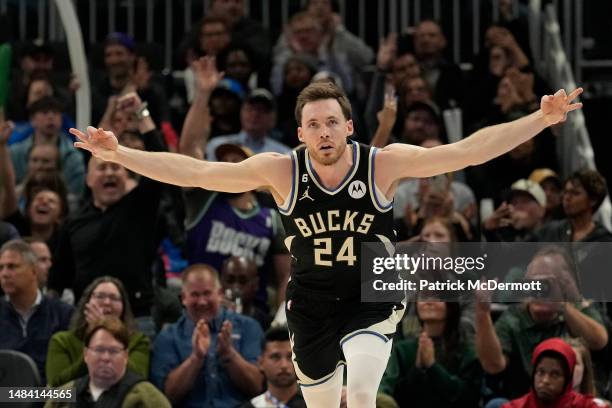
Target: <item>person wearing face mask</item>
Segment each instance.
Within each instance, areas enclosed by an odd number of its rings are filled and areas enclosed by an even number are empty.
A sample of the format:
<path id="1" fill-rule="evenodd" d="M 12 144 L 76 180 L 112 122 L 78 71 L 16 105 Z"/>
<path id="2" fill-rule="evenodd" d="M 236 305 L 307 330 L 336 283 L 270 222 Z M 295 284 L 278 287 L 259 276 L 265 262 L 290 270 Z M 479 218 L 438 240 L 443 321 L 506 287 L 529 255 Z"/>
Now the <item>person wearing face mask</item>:
<path id="1" fill-rule="evenodd" d="M 100 319 L 111 317 L 119 319 L 125 326 L 129 334 L 128 355 L 128 368 L 135 373 L 145 378 L 148 376 L 149 365 L 150 341 L 145 335 L 136 330 L 135 323 L 125 288 L 118 279 L 107 276 L 94 280 L 86 289 L 77 306 L 69 330 L 56 333 L 50 340 L 45 369 L 49 386 L 58 386 L 73 380 L 86 374 L 87 370 L 83 353 L 84 340 L 88 330 L 95 326 Z"/>
<path id="2" fill-rule="evenodd" d="M 175 407 L 236 406 L 262 392 L 263 376 L 256 364 L 257 359 L 260 355 L 263 333 L 258 323 L 253 319 L 228 310 L 221 305 L 223 297 L 221 285 L 217 272 L 208 265 L 196 264 L 183 271 L 182 278 L 181 300 L 185 309 L 182 317 L 175 323 L 167 326 L 156 338 L 152 356 L 150 377 L 152 382 L 167 395 Z"/>

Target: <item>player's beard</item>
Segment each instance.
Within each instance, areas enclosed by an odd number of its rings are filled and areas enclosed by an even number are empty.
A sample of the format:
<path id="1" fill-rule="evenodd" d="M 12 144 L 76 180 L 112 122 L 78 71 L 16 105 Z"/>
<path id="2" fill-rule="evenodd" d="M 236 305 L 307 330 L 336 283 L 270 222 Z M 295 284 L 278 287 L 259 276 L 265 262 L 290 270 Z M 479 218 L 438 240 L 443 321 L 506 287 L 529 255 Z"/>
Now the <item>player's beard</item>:
<path id="1" fill-rule="evenodd" d="M 347 145 L 345 141 L 345 143 L 341 143 L 337 145 L 334 149 L 334 155 L 330 156 L 326 156 L 322 155 L 320 150 L 316 149 L 309 149 L 309 154 L 316 162 L 325 166 L 330 166 L 335 164 L 343 155 Z"/>

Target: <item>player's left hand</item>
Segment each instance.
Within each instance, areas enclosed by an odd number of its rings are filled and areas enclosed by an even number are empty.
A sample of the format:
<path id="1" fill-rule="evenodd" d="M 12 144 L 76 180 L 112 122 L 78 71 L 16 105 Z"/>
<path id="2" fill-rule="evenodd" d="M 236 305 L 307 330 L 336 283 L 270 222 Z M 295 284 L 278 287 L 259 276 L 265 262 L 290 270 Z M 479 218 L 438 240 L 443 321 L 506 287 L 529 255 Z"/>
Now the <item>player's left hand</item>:
<path id="1" fill-rule="evenodd" d="M 231 358 L 232 354 L 234 350 L 232 343 L 232 325 L 230 321 L 226 320 L 223 324 L 219 334 L 217 338 L 217 353 L 222 360 Z"/>
<path id="2" fill-rule="evenodd" d="M 571 103 L 583 92 L 583 88 L 577 88 L 568 95 L 566 94 L 565 90 L 562 89 L 558 91 L 553 95 L 545 95 L 541 100 L 541 108 L 545 121 L 548 126 L 563 122 L 566 120 L 568 112 L 578 109 L 582 107 L 582 103 Z"/>

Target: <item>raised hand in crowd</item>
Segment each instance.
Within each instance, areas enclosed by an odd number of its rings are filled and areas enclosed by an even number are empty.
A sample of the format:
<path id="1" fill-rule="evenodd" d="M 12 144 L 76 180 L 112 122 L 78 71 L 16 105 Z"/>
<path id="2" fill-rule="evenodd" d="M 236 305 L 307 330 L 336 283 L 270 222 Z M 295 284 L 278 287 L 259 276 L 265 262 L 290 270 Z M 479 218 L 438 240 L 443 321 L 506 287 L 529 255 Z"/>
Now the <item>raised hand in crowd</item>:
<path id="1" fill-rule="evenodd" d="M 105 111 L 97 127 L 108 129 L 113 129 L 112 121 L 116 111 L 117 107 L 117 102 L 118 96 L 112 95 L 107 99 L 107 103 Z"/>
<path id="2" fill-rule="evenodd" d="M 381 40 L 378 50 L 376 62 L 378 69 L 382 71 L 387 71 L 391 69 L 391 66 L 397 54 L 397 33 L 391 32 L 385 39 Z"/>
<path id="3" fill-rule="evenodd" d="M 214 56 L 205 56 L 195 60 L 192 64 L 192 69 L 193 69 L 196 82 L 197 90 L 206 95 L 210 95 L 223 77 L 224 73 L 217 70 L 216 65 L 216 61 Z"/>
<path id="4" fill-rule="evenodd" d="M 96 302 L 92 295 L 91 300 L 85 305 L 84 316 L 85 314 L 85 319 L 90 327 L 94 325 L 97 322 L 105 317 L 104 311 L 102 309 Z"/>
<path id="5" fill-rule="evenodd" d="M 536 102 L 537 98 L 534 89 L 534 82 L 535 78 L 533 73 L 523 73 L 516 68 L 512 67 L 506 71 L 505 76 L 509 77 L 513 84 L 521 100 L 525 103 L 529 103 Z M 535 107 L 537 110 L 537 102 Z"/>
<path id="6" fill-rule="evenodd" d="M 479 290 L 475 290 L 474 293 L 475 310 L 476 314 L 485 315 L 489 315 L 491 309 L 492 295 L 492 291 L 484 289 Z M 486 287 L 486 278 L 481 278 L 482 287 Z"/>
<path id="7" fill-rule="evenodd" d="M 382 109 L 377 113 L 378 127 L 371 142 L 371 145 L 377 147 L 383 147 L 387 145 L 397 117 L 397 98 L 395 94 L 394 89 L 390 88 L 384 95 L 384 104 Z"/>
<path id="8" fill-rule="evenodd" d="M 514 36 L 507 28 L 496 26 L 492 26 L 487 30 L 486 37 L 487 46 L 500 46 L 509 52 L 512 60 L 513 66 L 519 69 L 523 68 L 529 65 L 529 59 L 519 45 Z"/>
<path id="9" fill-rule="evenodd" d="M 511 219 L 512 207 L 511 205 L 504 201 L 488 218 L 484 221 L 483 226 L 486 230 L 494 230 L 511 225 L 512 221 Z"/>

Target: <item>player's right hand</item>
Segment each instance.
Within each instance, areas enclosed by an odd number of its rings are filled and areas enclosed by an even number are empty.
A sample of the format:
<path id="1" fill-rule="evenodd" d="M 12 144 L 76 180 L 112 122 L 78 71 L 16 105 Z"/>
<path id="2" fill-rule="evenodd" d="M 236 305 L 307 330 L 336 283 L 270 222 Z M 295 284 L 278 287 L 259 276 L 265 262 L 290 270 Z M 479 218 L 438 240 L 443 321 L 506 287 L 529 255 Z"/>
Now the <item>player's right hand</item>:
<path id="1" fill-rule="evenodd" d="M 119 146 L 118 141 L 113 132 L 105 130 L 101 128 L 97 129 L 91 126 L 87 126 L 87 135 L 77 129 L 73 128 L 70 129 L 70 133 L 77 137 L 80 141 L 74 143 L 75 147 L 81 148 L 90 152 L 95 157 L 107 161 L 112 160 Z"/>

